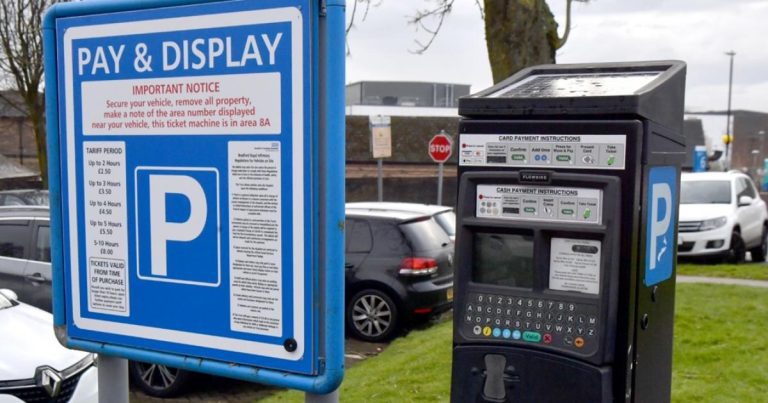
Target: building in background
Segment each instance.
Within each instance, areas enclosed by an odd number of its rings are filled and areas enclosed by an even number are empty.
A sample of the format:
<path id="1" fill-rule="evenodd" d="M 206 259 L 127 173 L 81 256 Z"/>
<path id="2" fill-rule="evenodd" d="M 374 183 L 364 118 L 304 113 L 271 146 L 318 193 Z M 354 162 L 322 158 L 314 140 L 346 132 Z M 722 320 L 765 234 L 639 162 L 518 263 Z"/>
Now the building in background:
<path id="1" fill-rule="evenodd" d="M 346 115 L 353 115 L 418 116 L 456 116 L 458 109 L 458 98 L 470 94 L 470 86 L 462 84 L 421 82 L 385 81 L 362 81 L 346 85 Z"/>
<path id="2" fill-rule="evenodd" d="M 14 105 L 21 105 L 22 102 L 17 92 L 13 91 L 2 91 L 0 94 L 0 153 L 8 159 L 36 173 L 39 172 L 39 168 L 37 158 L 37 151 L 35 138 L 31 123 L 24 113 Z"/>
<path id="3" fill-rule="evenodd" d="M 684 120 L 683 130 L 683 134 L 686 140 L 686 158 L 682 166 L 683 171 L 692 171 L 694 163 L 694 151 L 696 146 L 706 146 L 703 125 L 701 120 L 696 118 L 688 118 Z"/>
<path id="4" fill-rule="evenodd" d="M 428 142 L 434 135 L 443 131 L 456 140 L 458 125 L 458 98 L 470 94 L 470 85 L 442 83 L 387 81 L 362 81 L 346 85 L 346 201 L 369 201 L 377 199 L 377 161 L 371 157 L 369 117 L 379 115 L 391 117 L 392 156 L 383 160 L 384 201 L 416 202 L 434 204 L 437 200 L 437 166 L 428 155 Z M 445 165 L 443 204 L 455 205 L 456 171 L 456 143 L 453 155 Z"/>
<path id="5" fill-rule="evenodd" d="M 737 111 L 733 113 L 733 131 L 734 137 L 732 145 L 732 159 L 731 168 L 740 170 L 753 177 L 756 184 L 762 183 L 764 159 L 768 157 L 768 123 L 768 113 L 748 111 Z"/>

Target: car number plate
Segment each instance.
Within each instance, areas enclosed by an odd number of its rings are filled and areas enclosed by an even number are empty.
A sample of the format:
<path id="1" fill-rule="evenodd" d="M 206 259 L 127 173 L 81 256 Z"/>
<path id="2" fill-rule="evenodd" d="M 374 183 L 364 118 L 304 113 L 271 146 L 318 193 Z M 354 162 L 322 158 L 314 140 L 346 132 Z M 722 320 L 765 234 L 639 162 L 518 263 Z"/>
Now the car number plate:
<path id="1" fill-rule="evenodd" d="M 447 296 L 448 301 L 453 300 L 453 288 L 451 287 L 452 288 L 448 288 L 446 292 Z"/>

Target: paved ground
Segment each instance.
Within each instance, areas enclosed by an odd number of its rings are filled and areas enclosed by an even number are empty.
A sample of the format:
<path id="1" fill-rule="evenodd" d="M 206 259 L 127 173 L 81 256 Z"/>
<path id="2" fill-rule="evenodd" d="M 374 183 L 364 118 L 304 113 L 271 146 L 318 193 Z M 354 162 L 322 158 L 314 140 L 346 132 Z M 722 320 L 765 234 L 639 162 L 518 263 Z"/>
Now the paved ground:
<path id="1" fill-rule="evenodd" d="M 202 375 L 198 375 L 189 391 L 179 398 L 167 399 L 160 399 L 147 396 L 140 391 L 132 387 L 129 396 L 131 403 L 218 403 L 252 403 L 272 393 L 278 389 L 261 385 L 224 378 Z M 381 343 L 367 343 L 348 338 L 345 343 L 345 364 L 347 368 L 364 359 L 378 354 L 386 348 L 387 344 Z"/>
<path id="2" fill-rule="evenodd" d="M 677 276 L 677 283 L 704 283 L 713 284 L 736 285 L 756 287 L 768 288 L 768 281 L 754 280 L 712 277 L 692 276 Z"/>

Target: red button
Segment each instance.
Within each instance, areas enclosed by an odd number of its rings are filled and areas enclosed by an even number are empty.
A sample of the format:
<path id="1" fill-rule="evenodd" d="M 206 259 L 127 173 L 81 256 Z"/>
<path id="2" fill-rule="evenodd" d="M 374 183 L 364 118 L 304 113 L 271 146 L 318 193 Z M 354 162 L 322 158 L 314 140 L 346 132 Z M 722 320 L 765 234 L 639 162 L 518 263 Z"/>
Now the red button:
<path id="1" fill-rule="evenodd" d="M 551 334 L 544 334 L 543 337 L 543 342 L 546 344 L 550 344 L 552 342 L 552 338 Z"/>

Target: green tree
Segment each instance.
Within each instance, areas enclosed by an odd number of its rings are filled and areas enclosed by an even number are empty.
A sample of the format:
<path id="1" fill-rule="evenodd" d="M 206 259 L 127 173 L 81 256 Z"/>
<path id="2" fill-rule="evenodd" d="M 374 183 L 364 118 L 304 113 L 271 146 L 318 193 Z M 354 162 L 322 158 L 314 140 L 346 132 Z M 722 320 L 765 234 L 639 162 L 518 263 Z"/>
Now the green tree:
<path id="1" fill-rule="evenodd" d="M 47 189 L 47 158 L 44 96 L 40 91 L 43 81 L 42 26 L 42 14 L 55 0 L 0 0 L 0 76 L 4 87 L 10 87 L 18 92 L 20 101 L 11 97 L 6 97 L 5 101 L 25 114 L 31 123 L 36 140 L 38 161 L 43 186 Z"/>
<path id="2" fill-rule="evenodd" d="M 555 63 L 555 52 L 566 43 L 570 30 L 571 2 L 587 0 L 566 0 L 565 28 L 562 37 L 558 35 L 558 24 L 545 0 L 474 0 L 485 24 L 486 44 L 494 82 L 498 82 L 526 67 L 539 64 Z M 415 53 L 423 53 L 427 51 L 439 33 L 457 0 L 427 0 L 431 6 L 417 11 L 408 21 L 428 34 L 428 41 L 416 41 L 418 47 Z M 347 32 L 352 28 L 358 18 L 364 20 L 372 5 L 371 0 L 357 0 L 352 2 Z"/>

